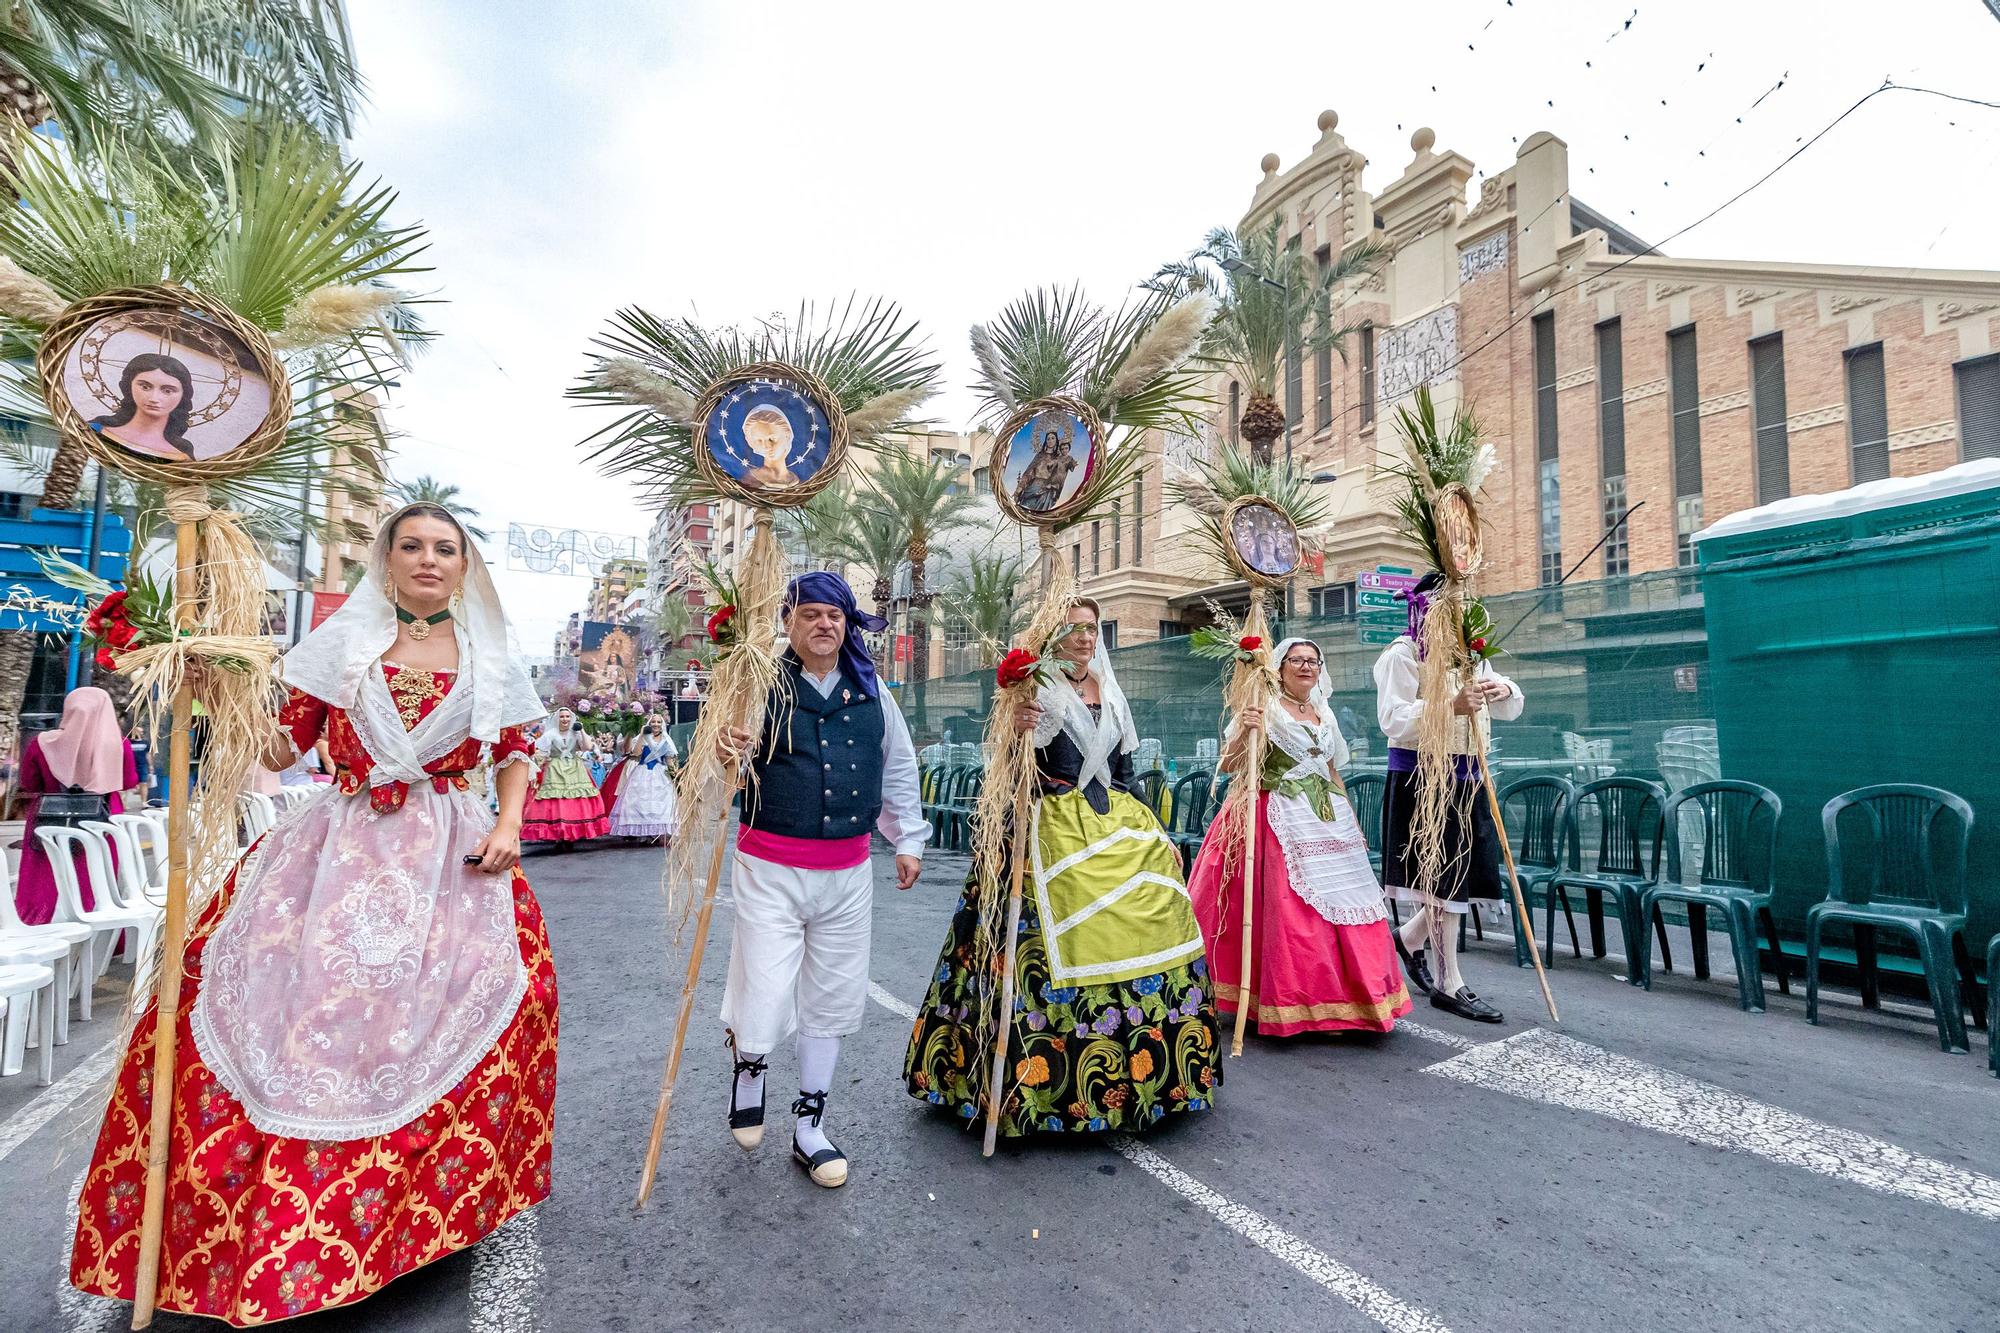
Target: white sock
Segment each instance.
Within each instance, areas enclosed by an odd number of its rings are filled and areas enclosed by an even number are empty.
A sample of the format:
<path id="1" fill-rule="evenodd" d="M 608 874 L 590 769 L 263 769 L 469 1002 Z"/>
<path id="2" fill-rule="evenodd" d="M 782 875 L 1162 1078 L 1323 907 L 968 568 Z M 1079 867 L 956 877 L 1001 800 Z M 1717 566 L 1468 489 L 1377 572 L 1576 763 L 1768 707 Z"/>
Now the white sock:
<path id="1" fill-rule="evenodd" d="M 738 1072 L 735 1082 L 735 1107 L 745 1109 L 763 1104 L 765 1074 Z M 765 1059 L 764 1054 L 737 1051 L 735 1059 L 761 1061 Z"/>
<path id="2" fill-rule="evenodd" d="M 1398 936 L 1405 949 L 1414 954 L 1423 950 L 1427 946 L 1428 917 L 1430 909 L 1426 907 L 1420 907 L 1397 929 Z"/>
<path id="3" fill-rule="evenodd" d="M 1440 950 L 1439 967 L 1435 975 L 1439 983 L 1447 993 L 1456 994 L 1465 984 L 1459 965 L 1460 959 L 1454 922 L 1444 947 Z"/>
<path id="4" fill-rule="evenodd" d="M 842 1040 L 837 1037 L 810 1037 L 802 1035 L 797 1038 L 797 1049 L 801 1095 L 827 1094 L 830 1090 Z M 834 1146 L 824 1131 L 824 1119 L 817 1125 L 809 1115 L 796 1117 L 795 1134 L 798 1145 L 807 1157 Z"/>

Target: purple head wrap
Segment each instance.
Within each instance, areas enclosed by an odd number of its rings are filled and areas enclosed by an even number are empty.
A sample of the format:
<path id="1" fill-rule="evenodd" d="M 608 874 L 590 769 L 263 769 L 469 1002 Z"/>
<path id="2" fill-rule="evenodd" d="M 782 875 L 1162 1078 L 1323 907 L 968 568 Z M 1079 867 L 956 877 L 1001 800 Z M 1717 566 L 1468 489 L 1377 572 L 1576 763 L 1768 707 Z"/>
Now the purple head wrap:
<path id="1" fill-rule="evenodd" d="M 1424 654 L 1422 631 L 1432 600 L 1431 594 L 1445 583 L 1445 577 L 1438 571 L 1429 571 L 1413 588 L 1398 594 L 1407 603 L 1407 630 L 1420 660 Z"/>
<path id="2" fill-rule="evenodd" d="M 863 638 L 863 631 L 879 632 L 887 628 L 887 621 L 861 610 L 850 586 L 840 575 L 825 571 L 813 571 L 794 578 L 788 587 L 783 606 L 787 613 L 803 602 L 833 606 L 842 611 L 846 621 L 846 635 L 839 653 L 839 662 L 842 669 L 859 684 L 867 698 L 879 697 L 880 688 L 874 665 Z"/>

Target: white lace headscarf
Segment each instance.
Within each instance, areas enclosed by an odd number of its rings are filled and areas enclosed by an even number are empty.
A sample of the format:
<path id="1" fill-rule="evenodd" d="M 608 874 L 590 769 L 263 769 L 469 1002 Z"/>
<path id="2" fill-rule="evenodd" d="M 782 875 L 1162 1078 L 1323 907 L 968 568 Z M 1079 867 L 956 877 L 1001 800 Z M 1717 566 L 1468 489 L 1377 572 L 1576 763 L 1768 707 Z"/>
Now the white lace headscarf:
<path id="1" fill-rule="evenodd" d="M 389 549 L 398 523 L 415 511 L 433 513 L 436 506 L 407 505 L 384 521 L 372 546 L 367 573 L 339 611 L 284 656 L 281 673 L 286 683 L 330 705 L 353 710 L 364 678 L 397 639 L 397 617 L 386 591 Z M 530 679 L 482 554 L 467 540 L 463 546 L 466 563 L 461 604 L 452 621 L 460 662 L 456 689 L 472 688 L 469 735 L 490 745 L 505 727 L 532 722 L 546 713 Z"/>
<path id="2" fill-rule="evenodd" d="M 1059 666 L 1053 666 L 1051 683 L 1040 694 L 1044 716 L 1033 737 L 1038 746 L 1048 744 L 1058 732 L 1067 732 L 1083 757 L 1083 765 L 1076 784 L 1079 790 L 1087 788 L 1095 778 L 1110 786 L 1110 760 L 1114 754 L 1136 751 L 1138 741 L 1129 703 L 1116 678 L 1101 631 L 1087 669 L 1097 679 L 1101 717 L 1093 718 L 1082 697 Z"/>

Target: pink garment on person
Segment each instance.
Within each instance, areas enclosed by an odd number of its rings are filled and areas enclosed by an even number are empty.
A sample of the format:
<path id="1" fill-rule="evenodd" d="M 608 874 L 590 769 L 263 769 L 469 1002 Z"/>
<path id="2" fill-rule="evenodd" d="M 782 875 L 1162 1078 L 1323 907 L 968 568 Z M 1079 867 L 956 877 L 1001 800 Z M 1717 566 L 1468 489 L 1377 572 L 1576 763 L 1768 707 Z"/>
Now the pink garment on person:
<path id="1" fill-rule="evenodd" d="M 72 787 L 101 795 L 129 788 L 129 747 L 124 740 L 110 696 L 101 687 L 85 686 L 71 691 L 65 698 L 60 726 L 40 735 L 44 757 L 58 789 Z"/>
<path id="2" fill-rule="evenodd" d="M 31 737 L 22 754 L 18 793 L 26 799 L 21 816 L 26 822 L 15 892 L 16 911 L 25 925 L 45 924 L 55 918 L 58 894 L 52 866 L 35 831 L 41 796 L 67 787 L 55 780 L 43 746 L 51 732 Z M 108 812 L 123 813 L 120 792 L 138 786 L 137 767 L 129 744 L 122 741 L 122 785 L 109 794 Z M 80 894 L 86 910 L 95 906 L 84 862 L 78 854 L 76 864 Z M 116 850 L 111 848 L 114 868 Z"/>
<path id="3" fill-rule="evenodd" d="M 805 839 L 739 826 L 738 848 L 743 854 L 778 865 L 807 870 L 846 870 L 865 863 L 870 855 L 870 835 L 864 834 L 838 839 Z"/>
<path id="4" fill-rule="evenodd" d="M 1258 794 L 1256 875 L 1260 885 L 1252 916 L 1252 1020 L 1261 1035 L 1278 1037 L 1349 1029 L 1386 1032 L 1412 1008 L 1387 919 L 1358 924 L 1330 923 L 1292 887 L 1284 849 L 1269 819 L 1270 792 Z M 1217 1011 L 1233 1015 L 1241 997 L 1242 867 L 1237 858 L 1240 834 L 1232 805 L 1211 826 L 1189 877 L 1190 898 L 1203 936 Z M 1344 799 L 1338 803 L 1339 816 L 1351 830 L 1354 815 Z M 1366 852 L 1357 832 L 1356 854 L 1366 867 Z"/>

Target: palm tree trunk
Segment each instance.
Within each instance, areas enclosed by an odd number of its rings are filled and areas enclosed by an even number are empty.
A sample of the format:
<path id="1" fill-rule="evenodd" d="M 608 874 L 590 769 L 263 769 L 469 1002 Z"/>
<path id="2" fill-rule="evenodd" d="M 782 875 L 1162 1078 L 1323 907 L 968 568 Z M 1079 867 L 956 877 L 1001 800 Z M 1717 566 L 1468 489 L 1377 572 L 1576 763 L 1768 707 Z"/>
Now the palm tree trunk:
<path id="1" fill-rule="evenodd" d="M 0 632 L 0 754 L 19 772 L 21 713 L 34 662 L 38 634 L 29 630 Z"/>
<path id="2" fill-rule="evenodd" d="M 57 446 L 39 503 L 42 508 L 65 510 L 78 508 L 81 486 L 88 460 L 83 449 L 64 439 Z"/>
<path id="3" fill-rule="evenodd" d="M 1286 421 L 1285 412 L 1273 396 L 1257 395 L 1250 400 L 1239 422 L 1239 432 L 1251 446 L 1253 461 L 1262 466 L 1269 466 L 1273 461 L 1273 444 L 1284 432 Z"/>

